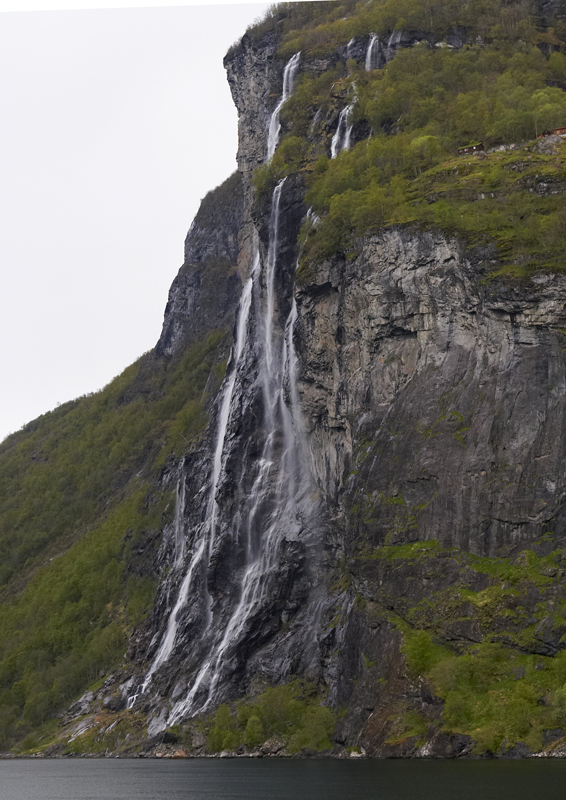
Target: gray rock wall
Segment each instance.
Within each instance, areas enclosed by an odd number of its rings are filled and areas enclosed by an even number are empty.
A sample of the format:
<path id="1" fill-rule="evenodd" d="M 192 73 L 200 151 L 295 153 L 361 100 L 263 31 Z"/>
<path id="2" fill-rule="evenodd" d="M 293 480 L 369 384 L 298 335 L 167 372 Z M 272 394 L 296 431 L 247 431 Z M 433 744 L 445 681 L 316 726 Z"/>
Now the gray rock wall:
<path id="1" fill-rule="evenodd" d="M 461 246 L 439 234 L 399 229 L 366 240 L 359 256 L 349 264 L 338 261 L 320 268 L 315 280 L 300 291 L 302 375 L 302 398 L 319 484 L 333 505 L 349 518 L 349 536 L 362 536 L 376 545 L 432 538 L 482 554 L 500 554 L 560 526 L 564 499 L 566 362 L 563 355 L 566 293 L 564 276 L 540 276 L 529 286 L 514 287 L 484 280 L 491 265 L 490 253 L 463 254 Z"/>
<path id="2" fill-rule="evenodd" d="M 242 222 L 243 208 L 243 192 L 241 176 L 236 172 L 220 186 L 206 195 L 186 237 L 184 263 L 171 286 L 165 311 L 162 332 L 155 349 L 156 357 L 174 355 L 210 330 L 231 328 L 234 322 L 235 312 L 241 291 L 241 281 L 237 273 L 238 252 L 238 237 Z"/>

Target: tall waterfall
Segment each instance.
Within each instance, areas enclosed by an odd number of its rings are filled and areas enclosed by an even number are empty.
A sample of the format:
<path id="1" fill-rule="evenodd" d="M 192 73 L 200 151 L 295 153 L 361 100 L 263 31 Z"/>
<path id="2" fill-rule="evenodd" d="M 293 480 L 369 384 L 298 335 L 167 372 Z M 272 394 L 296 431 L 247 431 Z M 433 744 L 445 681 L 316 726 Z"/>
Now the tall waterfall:
<path id="1" fill-rule="evenodd" d="M 235 346 L 232 359 L 232 368 L 227 382 L 224 387 L 218 421 L 218 428 L 205 530 L 200 532 L 200 539 L 189 561 L 188 568 L 182 581 L 176 603 L 168 619 L 167 627 L 158 650 L 146 675 L 140 691 L 128 698 L 128 707 L 132 707 L 138 695 L 146 692 L 154 674 L 169 658 L 173 650 L 177 636 L 180 612 L 186 605 L 194 573 L 202 563 L 204 554 L 210 556 L 215 533 L 217 507 L 216 502 L 216 492 L 222 463 L 221 459 L 227 430 L 230 409 L 239 362 L 244 350 L 248 326 L 254 281 L 258 278 L 260 264 L 259 252 L 257 248 L 253 271 L 243 290 L 240 305 Z M 180 480 L 183 486 L 177 488 L 177 501 L 175 521 L 175 545 L 176 549 L 175 566 L 179 567 L 178 548 L 178 531 L 182 527 L 184 533 L 185 491 L 185 477 L 182 469 Z M 178 501 L 182 495 L 182 504 Z"/>
<path id="2" fill-rule="evenodd" d="M 199 634 L 191 643 L 200 654 L 184 690 L 181 683 L 174 693 L 178 699 L 168 716 L 167 725 L 210 708 L 233 674 L 239 653 L 259 619 L 272 615 L 273 597 L 277 597 L 281 571 L 290 542 L 298 541 L 313 512 L 314 506 L 301 426 L 297 385 L 297 356 L 293 339 L 298 309 L 293 297 L 293 277 L 285 274 L 283 291 L 292 303 L 283 328 L 280 323 L 279 236 L 284 178 L 275 188 L 272 198 L 267 251 L 263 271 L 259 243 L 256 235 L 254 265 L 241 296 L 235 343 L 216 418 L 216 434 L 207 499 L 201 522 L 193 527 L 191 550 L 175 560 L 178 573 L 184 560 L 187 566 L 174 607 L 168 617 L 166 629 L 139 692 L 129 697 L 129 707 L 148 689 L 157 670 L 171 657 L 179 642 L 180 629 L 191 606 L 198 607 Z M 228 543 L 231 550 L 238 554 L 239 565 L 230 579 L 231 601 L 222 600 L 222 595 L 211 596 L 207 577 L 214 565 L 218 550 Z M 279 110 L 291 93 L 299 60 L 299 53 L 286 65 L 282 97 L 271 118 L 268 151 L 272 153 L 277 143 Z M 258 454 L 248 458 L 236 431 L 245 424 L 242 414 L 252 412 L 257 439 Z M 226 484 L 227 466 L 231 459 L 238 463 L 241 483 L 225 511 L 220 497 Z M 261 407 L 263 419 L 259 426 L 254 411 L 246 412 L 246 397 L 251 393 L 252 408 Z M 176 519 L 188 503 L 179 486 Z M 175 532 L 186 530 L 180 517 Z"/>
<path id="3" fill-rule="evenodd" d="M 167 724 L 207 709 L 214 701 L 220 681 L 229 673 L 238 648 L 245 639 L 254 620 L 268 608 L 285 539 L 301 528 L 299 505 L 308 487 L 297 428 L 299 424 L 298 397 L 296 380 L 297 360 L 293 339 L 297 310 L 293 301 L 282 337 L 274 332 L 275 282 L 279 237 L 280 201 L 285 178 L 274 189 L 269 230 L 269 243 L 266 261 L 264 296 L 259 327 L 263 334 L 259 340 L 258 381 L 262 388 L 264 413 L 263 448 L 256 466 L 252 488 L 240 509 L 232 536 L 243 547 L 244 559 L 239 598 L 224 628 L 219 630 L 208 656 L 198 671 L 185 698 L 174 705 Z"/>
<path id="4" fill-rule="evenodd" d="M 271 117 L 268 131 L 267 150 L 267 161 L 271 160 L 279 141 L 280 125 L 279 117 L 281 108 L 291 95 L 293 91 L 297 73 L 299 68 L 300 52 L 298 52 L 287 63 L 284 70 L 282 95 Z"/>
<path id="5" fill-rule="evenodd" d="M 352 126 L 348 121 L 354 105 L 353 103 L 343 109 L 340 114 L 336 131 L 331 141 L 331 158 L 335 158 L 342 150 L 349 150 L 351 137 Z"/>
<path id="6" fill-rule="evenodd" d="M 371 71 L 375 69 L 379 66 L 378 62 L 379 48 L 379 39 L 376 34 L 372 34 L 369 42 L 368 49 L 366 53 L 365 68 L 366 71 Z"/>

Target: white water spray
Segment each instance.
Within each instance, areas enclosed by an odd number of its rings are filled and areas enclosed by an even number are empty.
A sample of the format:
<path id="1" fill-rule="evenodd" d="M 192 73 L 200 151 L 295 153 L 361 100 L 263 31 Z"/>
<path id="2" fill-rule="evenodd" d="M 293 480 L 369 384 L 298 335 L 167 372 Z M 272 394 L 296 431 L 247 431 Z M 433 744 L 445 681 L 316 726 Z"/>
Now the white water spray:
<path id="1" fill-rule="evenodd" d="M 175 567 L 177 568 L 182 562 L 184 558 L 185 548 L 185 498 L 186 494 L 185 471 L 184 472 L 185 461 L 184 456 L 179 465 L 179 474 L 177 483 L 175 513 L 174 530 L 175 556 Z"/>
<path id="2" fill-rule="evenodd" d="M 366 71 L 372 71 L 378 67 L 377 59 L 379 52 L 379 39 L 376 34 L 372 34 L 369 42 L 368 49 L 366 53 L 365 68 Z"/>
<path id="3" fill-rule="evenodd" d="M 276 185 L 272 200 L 272 210 L 270 220 L 269 243 L 265 278 L 267 298 L 265 320 L 265 355 L 267 374 L 271 376 L 273 365 L 272 338 L 271 334 L 273 321 L 275 298 L 275 271 L 277 256 L 277 246 L 279 234 L 279 223 L 280 215 L 279 211 L 282 187 L 286 179 L 285 178 Z"/>
<path id="4" fill-rule="evenodd" d="M 179 623 L 179 615 L 186 604 L 194 572 L 201 563 L 205 554 L 209 556 L 214 541 L 217 510 L 216 495 L 222 464 L 222 456 L 229 420 L 229 415 L 239 363 L 245 347 L 254 282 L 259 273 L 260 261 L 257 247 L 253 271 L 242 292 L 232 370 L 224 391 L 218 421 L 218 427 L 209 500 L 205 524 L 208 528 L 208 536 L 204 533 L 189 563 L 188 569 L 181 585 L 176 603 L 169 617 L 166 630 L 159 648 L 147 673 L 140 691 L 128 698 L 128 708 L 132 707 L 138 695 L 146 692 L 157 669 L 169 659 L 175 644 Z M 185 503 L 184 469 L 182 475 L 182 510 L 184 515 Z M 176 535 L 178 529 L 176 513 Z M 182 527 L 184 534 L 184 523 Z"/>
<path id="5" fill-rule="evenodd" d="M 387 46 L 387 50 L 388 60 L 391 60 L 395 54 L 397 48 L 401 40 L 402 36 L 402 30 L 394 30 L 391 35 L 388 41 Z"/>
<path id="6" fill-rule="evenodd" d="M 241 296 L 239 322 L 237 330 L 234 366 L 224 392 L 219 416 L 217 440 L 214 457 L 212 479 L 209 506 L 210 528 L 208 550 L 208 555 L 210 559 L 216 533 L 216 523 L 218 507 L 215 499 L 222 467 L 222 457 L 238 369 L 238 365 L 244 350 L 246 340 L 248 323 L 251 306 L 254 282 L 259 273 L 260 265 L 259 251 L 256 247 L 256 253 L 252 273 L 245 286 Z"/>
<path id="7" fill-rule="evenodd" d="M 279 135 L 281 126 L 279 116 L 282 107 L 292 94 L 299 65 L 300 56 L 300 52 L 294 55 L 289 61 L 285 67 L 283 78 L 283 89 L 281 97 L 271 116 L 268 133 L 267 148 L 267 161 L 271 160 L 279 141 Z"/>
<path id="8" fill-rule="evenodd" d="M 281 548 L 286 538 L 297 536 L 301 528 L 298 507 L 309 484 L 305 476 L 305 462 L 301 449 L 299 400 L 297 386 L 297 359 L 293 339 L 297 310 L 294 298 L 282 338 L 274 336 L 275 278 L 279 240 L 280 203 L 284 180 L 274 189 L 269 231 L 269 243 L 266 264 L 263 322 L 264 340 L 258 367 L 258 379 L 262 385 L 264 402 L 264 443 L 256 474 L 240 523 L 238 533 L 245 555 L 238 601 L 209 657 L 200 667 L 185 698 L 174 706 L 168 721 L 168 726 L 194 713 L 206 711 L 215 701 L 218 688 L 255 619 L 268 605 L 280 562 Z"/>
<path id="9" fill-rule="evenodd" d="M 336 131 L 331 141 L 331 158 L 335 158 L 341 151 L 350 149 L 350 145 L 352 126 L 348 121 L 354 105 L 353 103 L 343 109 L 340 114 Z"/>
<path id="10" fill-rule="evenodd" d="M 202 636 L 208 637 L 207 654 L 188 685 L 185 698 L 174 704 L 167 725 L 208 708 L 217 698 L 220 682 L 232 674 L 232 665 L 242 643 L 259 616 L 268 609 L 278 580 L 284 542 L 298 536 L 302 528 L 299 509 L 309 491 L 302 451 L 304 445 L 299 434 L 300 416 L 297 386 L 297 360 L 293 340 L 297 308 L 294 300 L 283 332 L 275 333 L 276 279 L 279 243 L 280 204 L 284 180 L 276 186 L 273 193 L 264 281 L 264 296 L 261 304 L 260 257 L 257 245 L 252 275 L 242 294 L 232 368 L 224 384 L 218 418 L 209 497 L 204 522 L 194 535 L 195 549 L 160 646 L 140 691 L 146 691 L 156 670 L 169 658 L 174 648 L 183 611 L 196 588 L 190 589 L 198 572 L 203 585 L 200 595 L 204 600 L 208 616 Z M 244 559 L 241 578 L 236 581 L 239 593 L 227 620 L 213 623 L 212 602 L 204 575 L 213 555 L 218 521 L 221 513 L 216 497 L 231 446 L 226 441 L 230 420 L 241 400 L 240 371 L 253 363 L 257 365 L 257 386 L 262 388 L 264 413 L 261 458 L 246 463 L 252 485 L 243 495 L 243 503 L 232 512 L 231 537 L 241 545 Z M 279 139 L 279 111 L 293 91 L 299 60 L 299 52 L 285 66 L 282 96 L 271 118 L 268 142 L 268 159 L 273 155 Z M 257 336 L 247 344 L 249 320 L 253 303 L 256 312 L 262 309 L 256 328 Z M 313 513 L 310 500 L 307 513 Z M 248 351 L 253 360 L 243 357 Z"/>

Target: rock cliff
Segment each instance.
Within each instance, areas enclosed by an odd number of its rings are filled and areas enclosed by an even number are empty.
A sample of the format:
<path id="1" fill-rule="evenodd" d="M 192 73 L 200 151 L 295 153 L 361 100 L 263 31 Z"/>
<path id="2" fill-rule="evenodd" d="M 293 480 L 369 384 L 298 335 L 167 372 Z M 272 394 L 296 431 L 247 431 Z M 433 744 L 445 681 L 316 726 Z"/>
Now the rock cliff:
<path id="1" fill-rule="evenodd" d="M 311 165 L 281 174 L 261 200 L 253 174 L 266 161 L 268 129 L 290 66 L 280 55 L 281 36 L 276 26 L 246 34 L 224 61 L 239 119 L 238 173 L 204 202 L 187 236 L 185 264 L 172 285 L 156 356 L 171 358 L 208 329 L 233 326 L 233 347 L 206 433 L 177 464 L 168 463 L 161 477 L 164 486 L 177 485 L 176 519 L 165 528 L 155 570 L 161 581 L 153 610 L 133 635 L 125 668 L 108 679 L 91 704 L 111 703 L 145 715 L 149 737 L 166 735 L 212 713 L 218 706 L 300 678 L 323 690 L 326 705 L 338 714 L 333 736 L 335 754 L 354 747 L 374 756 L 455 756 L 469 754 L 475 742 L 467 732 L 472 712 L 458 710 L 447 675 L 478 658 L 486 667 L 481 690 L 487 693 L 508 660 L 516 680 L 536 669 L 555 669 L 535 658 L 558 659 L 564 647 L 566 597 L 560 553 L 565 546 L 566 277 L 546 269 L 523 281 L 496 277 L 504 261 L 492 241 L 471 242 L 439 225 L 397 222 L 357 236 L 355 247 L 328 255 L 296 273 L 305 239 L 300 232 L 309 212 L 304 195 Z M 308 142 L 314 153 L 328 155 L 349 95 L 340 83 L 347 61 L 366 64 L 372 35 L 367 33 L 322 55 L 303 56 L 300 71 L 315 80 L 338 68 L 329 103 L 319 114 L 308 108 Z M 441 45 L 455 51 L 466 45 L 466 28 L 457 25 L 441 36 L 425 31 L 388 31 L 372 69 L 385 67 L 403 49 Z M 368 135 L 369 125 L 358 121 L 350 129 L 351 146 Z M 511 751 L 494 736 L 476 743 L 484 751 Z M 294 135 L 293 119 L 282 115 L 280 136 Z M 203 753 L 204 737 L 192 726 L 194 752 Z M 546 21 L 560 13 L 558 4 L 541 4 Z M 541 691 L 533 703 L 552 706 L 549 690 Z M 519 725 L 514 740 L 528 737 Z M 544 743 L 561 737 L 559 727 Z"/>
<path id="2" fill-rule="evenodd" d="M 238 236 L 242 224 L 243 202 L 242 182 L 239 173 L 235 174 L 205 197 L 187 235 L 184 262 L 170 289 L 168 301 L 165 311 L 163 329 L 154 351 L 157 357 L 177 354 L 208 330 L 229 328 L 233 326 L 235 311 L 241 287 L 236 268 L 238 260 Z"/>

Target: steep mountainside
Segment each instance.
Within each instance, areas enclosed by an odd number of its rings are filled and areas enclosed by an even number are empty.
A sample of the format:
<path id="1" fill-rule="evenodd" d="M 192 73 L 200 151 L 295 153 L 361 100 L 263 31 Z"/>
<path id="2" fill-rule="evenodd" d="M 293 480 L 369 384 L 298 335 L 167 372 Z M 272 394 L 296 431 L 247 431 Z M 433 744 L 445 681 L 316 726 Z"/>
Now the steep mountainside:
<path id="1" fill-rule="evenodd" d="M 275 8 L 228 52 L 224 63 L 239 117 L 238 173 L 206 198 L 188 234 L 185 263 L 171 288 L 162 335 L 154 351 L 97 397 L 81 399 L 35 422 L 3 443 L 0 458 L 6 488 L 0 544 L 7 552 L 0 668 L 6 746 L 24 737 L 27 751 L 184 754 L 222 751 L 279 755 L 323 751 L 337 755 L 410 756 L 566 754 L 566 440 L 566 215 L 566 144 L 553 130 L 566 126 L 564 3 L 482 0 L 374 0 L 368 3 L 293 3 Z M 70 517 L 58 528 L 50 519 L 33 528 L 43 498 L 62 504 L 63 492 Z M 458 155 L 458 147 L 481 143 L 477 153 Z M 87 573 L 109 576 L 95 585 Z"/>

